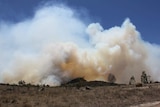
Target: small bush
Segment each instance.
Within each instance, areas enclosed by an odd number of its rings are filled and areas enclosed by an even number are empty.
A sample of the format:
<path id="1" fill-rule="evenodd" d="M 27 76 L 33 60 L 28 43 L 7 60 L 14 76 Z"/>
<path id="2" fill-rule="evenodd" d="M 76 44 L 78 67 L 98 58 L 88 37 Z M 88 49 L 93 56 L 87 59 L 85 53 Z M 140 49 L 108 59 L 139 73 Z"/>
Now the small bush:
<path id="1" fill-rule="evenodd" d="M 20 85 L 25 85 L 25 81 L 22 80 L 17 83 Z"/>

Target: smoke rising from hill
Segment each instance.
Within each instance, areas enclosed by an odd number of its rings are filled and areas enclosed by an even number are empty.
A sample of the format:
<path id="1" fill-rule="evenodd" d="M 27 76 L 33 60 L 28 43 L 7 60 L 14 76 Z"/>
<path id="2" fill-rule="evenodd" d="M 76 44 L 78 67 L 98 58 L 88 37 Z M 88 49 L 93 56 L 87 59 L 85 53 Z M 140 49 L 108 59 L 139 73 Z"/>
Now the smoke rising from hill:
<path id="1" fill-rule="evenodd" d="M 65 6 L 61 5 L 55 6 L 47 6 L 40 9 L 36 11 L 34 17 L 21 22 L 15 24 L 11 24 L 4 22 L 0 24 L 0 82 L 11 83 L 17 83 L 18 81 L 23 80 L 29 83 L 38 84 L 47 84 L 55 86 L 77 77 L 84 77 L 87 81 L 96 80 L 100 80 L 107 81 L 108 74 L 111 73 L 115 75 L 117 82 L 122 83 L 128 83 L 130 77 L 134 75 L 137 81 L 140 81 L 140 76 L 143 70 L 144 70 L 151 76 L 153 80 L 160 80 L 159 76 L 159 61 L 160 53 L 158 45 L 153 45 L 149 43 L 142 40 L 139 33 L 129 19 L 126 19 L 121 26 L 116 26 L 109 29 L 105 29 L 98 23 L 92 23 L 88 25 L 82 20 L 78 18 L 75 11 Z"/>

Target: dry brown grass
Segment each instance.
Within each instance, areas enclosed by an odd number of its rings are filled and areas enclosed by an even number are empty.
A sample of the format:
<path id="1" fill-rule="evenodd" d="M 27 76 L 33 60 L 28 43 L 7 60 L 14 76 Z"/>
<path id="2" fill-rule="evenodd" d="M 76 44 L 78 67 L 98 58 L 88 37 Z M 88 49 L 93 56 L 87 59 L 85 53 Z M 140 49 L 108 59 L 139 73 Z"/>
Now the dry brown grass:
<path id="1" fill-rule="evenodd" d="M 44 87 L 44 90 L 38 90 L 42 87 L 34 86 L 26 86 L 6 85 L 0 85 L 0 107 L 128 107 L 131 105 L 135 105 L 147 102 L 155 101 L 159 101 L 160 99 L 160 92 L 159 94 L 160 89 L 159 84 L 146 86 L 143 86 L 148 88 L 146 88 L 133 86 L 124 86 L 126 85 L 118 86 L 103 86 L 89 87 L 89 89 L 84 86 L 78 88 L 73 86 L 53 87 Z"/>

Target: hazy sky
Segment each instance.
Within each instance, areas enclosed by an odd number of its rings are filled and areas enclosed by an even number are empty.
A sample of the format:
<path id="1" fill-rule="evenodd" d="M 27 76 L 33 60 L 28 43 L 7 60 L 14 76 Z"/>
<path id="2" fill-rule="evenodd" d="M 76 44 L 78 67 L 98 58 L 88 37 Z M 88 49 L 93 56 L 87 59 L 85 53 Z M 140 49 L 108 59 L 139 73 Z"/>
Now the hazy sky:
<path id="1" fill-rule="evenodd" d="M 79 11 L 84 14 L 82 15 L 85 20 L 88 18 L 91 22 L 98 22 L 106 29 L 112 27 L 116 25 L 121 25 L 124 20 L 128 17 L 130 18 L 132 23 L 136 26 L 138 31 L 140 32 L 143 39 L 151 43 L 160 44 L 160 1 L 158 0 L 0 0 L 0 22 L 8 22 L 15 23 L 31 17 L 33 16 L 35 10 L 41 6 L 45 3 L 49 1 L 58 2 L 63 3 L 74 9 L 79 10 Z"/>

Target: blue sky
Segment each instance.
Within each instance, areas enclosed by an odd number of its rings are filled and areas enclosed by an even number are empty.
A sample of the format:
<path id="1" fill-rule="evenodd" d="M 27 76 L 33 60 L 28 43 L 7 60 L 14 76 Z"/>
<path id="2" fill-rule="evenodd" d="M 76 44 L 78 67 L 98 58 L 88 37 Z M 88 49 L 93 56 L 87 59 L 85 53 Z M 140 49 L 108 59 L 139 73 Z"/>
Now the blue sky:
<path id="1" fill-rule="evenodd" d="M 91 18 L 92 22 L 98 22 L 106 29 L 107 29 L 116 25 L 121 25 L 124 20 L 128 17 L 130 18 L 132 23 L 136 25 L 137 29 L 141 34 L 142 38 L 146 41 L 156 44 L 160 44 L 160 1 L 158 0 L 107 0 L 0 0 L 0 21 L 5 21 L 15 23 L 21 21 L 25 19 L 33 16 L 35 10 L 40 6 L 49 1 L 58 2 L 62 2 L 70 7 L 84 12 L 84 15 L 87 15 L 90 20 Z"/>

